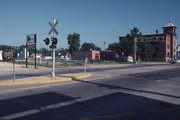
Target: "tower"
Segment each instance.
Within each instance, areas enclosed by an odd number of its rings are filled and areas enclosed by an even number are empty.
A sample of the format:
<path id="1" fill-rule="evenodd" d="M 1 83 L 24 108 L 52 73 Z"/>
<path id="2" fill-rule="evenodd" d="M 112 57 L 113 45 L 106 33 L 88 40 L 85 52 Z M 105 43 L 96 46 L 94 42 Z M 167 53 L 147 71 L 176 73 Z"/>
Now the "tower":
<path id="1" fill-rule="evenodd" d="M 166 46 L 167 50 L 166 48 L 167 57 L 170 57 L 173 61 L 176 57 L 176 39 L 177 41 L 176 33 L 176 29 L 177 29 L 175 25 L 173 24 L 171 23 L 173 22 L 168 21 L 170 22 L 166 24 L 163 28 L 163 32 L 165 35 L 166 44 L 167 48 Z M 168 51 L 169 48 L 169 53 Z"/>

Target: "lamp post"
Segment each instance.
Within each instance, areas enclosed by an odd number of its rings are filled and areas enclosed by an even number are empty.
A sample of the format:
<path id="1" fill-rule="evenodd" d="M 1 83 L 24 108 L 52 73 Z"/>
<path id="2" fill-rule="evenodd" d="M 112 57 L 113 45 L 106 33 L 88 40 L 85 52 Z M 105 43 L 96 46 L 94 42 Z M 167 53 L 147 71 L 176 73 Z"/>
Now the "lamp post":
<path id="1" fill-rule="evenodd" d="M 137 64 L 136 51 L 136 47 L 137 37 L 135 37 L 134 40 L 134 63 Z"/>

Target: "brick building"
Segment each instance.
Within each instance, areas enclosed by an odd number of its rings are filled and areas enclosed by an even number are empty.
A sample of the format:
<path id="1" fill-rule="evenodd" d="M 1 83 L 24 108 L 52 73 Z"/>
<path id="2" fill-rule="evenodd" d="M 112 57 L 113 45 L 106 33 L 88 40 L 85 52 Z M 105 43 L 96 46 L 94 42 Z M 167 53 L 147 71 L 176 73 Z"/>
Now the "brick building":
<path id="1" fill-rule="evenodd" d="M 163 27 L 162 26 L 163 30 L 163 33 L 158 33 L 158 31 L 157 30 L 155 34 L 145 34 L 140 36 L 142 37 L 139 37 L 137 42 L 148 42 L 153 46 L 155 50 L 155 54 L 154 54 L 153 58 L 148 58 L 148 60 L 161 61 L 167 61 L 171 59 L 174 60 L 176 57 L 176 43 L 177 39 L 176 34 L 176 26 L 174 25 L 170 22 L 167 24 Z M 124 37 L 119 37 L 121 43 L 121 39 L 124 39 Z"/>
<path id="2" fill-rule="evenodd" d="M 77 51 L 72 53 L 72 59 L 77 60 L 83 60 L 87 58 L 94 60 L 100 60 L 100 51 L 88 50 L 90 51 Z"/>

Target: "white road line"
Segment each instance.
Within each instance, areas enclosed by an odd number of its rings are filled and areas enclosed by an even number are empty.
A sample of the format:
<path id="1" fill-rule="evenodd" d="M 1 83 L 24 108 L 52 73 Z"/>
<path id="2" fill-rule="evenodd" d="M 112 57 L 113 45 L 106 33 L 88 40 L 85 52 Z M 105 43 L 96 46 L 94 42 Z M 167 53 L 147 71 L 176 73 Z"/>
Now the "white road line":
<path id="1" fill-rule="evenodd" d="M 40 112 L 54 109 L 65 106 L 77 103 L 91 99 L 95 98 L 96 97 L 100 97 L 105 95 L 103 93 L 102 95 L 96 96 L 85 98 L 76 99 L 71 101 L 68 101 L 60 103 L 50 105 L 42 107 L 36 108 L 38 109 L 33 109 L 26 111 L 22 112 L 9 115 L 0 117 L 0 120 L 3 119 L 1 120 L 6 120 L 13 119 L 21 117 L 30 115 L 39 113 Z M 24 101 L 25 103 L 30 104 L 28 103 Z"/>

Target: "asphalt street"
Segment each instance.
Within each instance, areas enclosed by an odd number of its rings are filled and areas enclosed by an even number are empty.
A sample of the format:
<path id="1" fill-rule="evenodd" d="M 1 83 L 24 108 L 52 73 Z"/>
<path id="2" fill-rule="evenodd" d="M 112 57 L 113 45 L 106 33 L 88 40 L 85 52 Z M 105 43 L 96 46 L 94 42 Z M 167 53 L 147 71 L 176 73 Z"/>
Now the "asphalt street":
<path id="1" fill-rule="evenodd" d="M 113 65 L 88 65 L 87 68 L 87 72 L 94 72 L 112 70 L 116 70 L 114 69 L 121 70 L 128 71 L 128 72 L 132 70 L 136 71 L 137 68 L 150 67 L 150 68 L 154 66 L 158 66 L 159 67 L 163 66 L 163 69 L 166 66 L 170 68 L 169 65 L 170 64 L 135 64 L 137 65 L 131 64 L 117 64 Z M 52 68 L 39 67 L 38 69 L 35 69 L 33 66 L 29 68 L 21 67 L 23 66 L 16 65 L 15 70 L 16 77 L 17 79 L 20 78 L 30 77 L 46 75 L 51 75 L 52 69 Z M 13 79 L 13 65 L 9 64 L 11 65 L 8 64 L 8 67 L 4 69 L 0 69 L 0 81 L 5 80 Z M 60 68 L 56 68 L 56 74 L 60 74 L 75 73 L 83 72 L 84 70 L 84 66 L 80 66 L 82 67 L 76 67 Z M 3 65 L 2 68 L 4 67 Z M 155 69 L 154 67 L 153 69 Z"/>
<path id="2" fill-rule="evenodd" d="M 82 79 L 74 79 L 69 82 L 50 84 L 46 84 L 18 86 L 11 86 L 5 91 L 0 92 L 0 120 L 6 120 L 10 119 L 15 120 L 81 120 L 180 120 L 180 86 L 179 88 L 180 80 L 180 72 L 179 65 L 159 64 L 142 64 L 140 65 L 127 65 L 97 66 L 89 66 L 88 71 L 94 75 L 90 77 Z M 63 69 L 73 73 L 84 68 L 73 68 Z M 31 72 L 32 74 L 39 75 L 44 74 L 43 70 L 38 73 Z M 57 72 L 62 73 L 61 68 Z M 13 91 L 8 89 L 13 89 Z M 21 87 L 21 89 L 17 88 Z"/>

